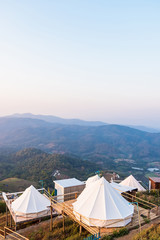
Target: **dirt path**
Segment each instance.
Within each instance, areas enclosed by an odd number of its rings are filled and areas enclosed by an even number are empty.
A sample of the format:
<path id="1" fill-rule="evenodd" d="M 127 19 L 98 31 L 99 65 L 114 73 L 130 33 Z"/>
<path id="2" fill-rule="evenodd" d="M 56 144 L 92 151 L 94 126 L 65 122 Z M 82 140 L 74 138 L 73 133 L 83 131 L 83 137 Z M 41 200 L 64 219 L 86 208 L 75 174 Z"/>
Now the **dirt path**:
<path id="1" fill-rule="evenodd" d="M 123 236 L 123 237 L 116 238 L 116 240 L 132 240 L 133 236 L 135 236 L 138 232 L 139 234 L 139 229 L 133 229 L 135 230 L 131 230 L 128 235 Z M 146 229 L 147 228 L 153 224 L 156 223 L 154 224 L 159 223 L 160 223 L 160 217 L 156 219 L 151 221 L 151 222 L 142 226 L 142 230 Z"/>

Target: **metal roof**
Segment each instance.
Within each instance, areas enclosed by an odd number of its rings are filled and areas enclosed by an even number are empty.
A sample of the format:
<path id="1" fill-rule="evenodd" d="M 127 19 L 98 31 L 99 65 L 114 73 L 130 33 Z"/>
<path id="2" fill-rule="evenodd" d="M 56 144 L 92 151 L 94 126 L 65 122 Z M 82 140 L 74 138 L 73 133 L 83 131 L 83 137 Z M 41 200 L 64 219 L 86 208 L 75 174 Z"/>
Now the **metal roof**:
<path id="1" fill-rule="evenodd" d="M 84 185 L 84 182 L 81 181 L 75 178 L 72 178 L 68 179 L 58 180 L 52 181 L 55 183 L 65 188 L 67 187 L 71 187 L 75 186 Z"/>
<path id="2" fill-rule="evenodd" d="M 148 178 L 157 183 L 160 183 L 160 178 L 158 177 L 150 177 Z"/>

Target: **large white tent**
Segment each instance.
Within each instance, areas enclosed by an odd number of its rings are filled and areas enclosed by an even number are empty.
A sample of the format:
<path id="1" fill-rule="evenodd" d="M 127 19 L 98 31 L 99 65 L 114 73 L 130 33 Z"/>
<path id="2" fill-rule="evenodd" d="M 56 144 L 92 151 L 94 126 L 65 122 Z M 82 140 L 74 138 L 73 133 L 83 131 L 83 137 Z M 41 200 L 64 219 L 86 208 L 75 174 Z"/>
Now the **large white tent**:
<path id="1" fill-rule="evenodd" d="M 98 180 L 92 183 L 87 187 L 86 187 L 77 199 L 77 200 L 73 205 L 73 210 L 76 217 L 85 223 L 90 226 L 109 227 L 119 227 L 127 225 L 130 222 L 134 212 L 134 207 L 116 191 L 104 177 L 103 177 Z"/>
<path id="2" fill-rule="evenodd" d="M 128 176 L 127 178 L 120 182 L 120 185 L 124 186 L 133 187 L 138 189 L 138 191 L 146 191 L 146 189 L 137 181 L 133 175 Z"/>
<path id="3" fill-rule="evenodd" d="M 13 211 L 16 216 L 20 216 L 30 218 L 34 218 L 44 216 L 50 213 L 49 212 L 50 201 L 44 196 L 36 189 L 31 185 L 31 186 L 26 189 L 20 197 L 19 197 L 14 201 L 12 203 L 11 207 Z"/>
<path id="4" fill-rule="evenodd" d="M 100 179 L 101 178 L 97 175 L 95 175 L 93 176 L 88 178 L 86 182 L 86 187 L 87 187 L 92 183 Z"/>

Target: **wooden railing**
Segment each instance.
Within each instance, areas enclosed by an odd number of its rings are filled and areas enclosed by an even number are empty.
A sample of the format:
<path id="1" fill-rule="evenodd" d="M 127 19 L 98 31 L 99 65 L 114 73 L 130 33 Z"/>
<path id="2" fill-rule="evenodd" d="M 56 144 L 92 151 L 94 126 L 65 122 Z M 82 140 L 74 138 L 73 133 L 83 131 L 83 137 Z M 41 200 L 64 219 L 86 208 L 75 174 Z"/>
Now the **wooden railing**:
<path id="1" fill-rule="evenodd" d="M 4 226 L 4 225 L 6 221 L 6 215 L 4 215 L 0 217 L 0 226 Z"/>
<path id="2" fill-rule="evenodd" d="M 29 239 L 14 231 L 7 227 L 4 227 L 4 230 L 0 229 L 0 236 L 5 239 L 7 238 L 8 235 L 11 239 L 22 240 L 29 240 Z"/>
<path id="3" fill-rule="evenodd" d="M 73 214 L 73 209 L 67 204 L 64 202 L 58 202 L 56 199 L 57 196 L 52 196 L 45 190 L 44 189 L 44 194 L 49 198 L 51 202 L 51 206 L 54 208 L 59 208 L 63 216 L 64 213 L 70 217 L 81 226 L 83 227 L 89 232 L 94 235 L 95 233 L 96 235 L 99 231 L 100 230 L 96 227 L 91 227 L 85 224 L 84 221 L 87 221 L 88 223 L 88 219 L 84 216 L 83 216 L 76 211 L 75 210 Z M 69 193 L 62 195 L 61 194 L 62 198 L 64 195 L 67 196 L 71 195 L 69 200 L 75 199 L 78 195 L 78 192 L 73 192 L 75 193 Z M 58 196 L 59 198 L 59 195 Z"/>
<path id="4" fill-rule="evenodd" d="M 155 204 L 140 198 L 135 195 L 133 195 L 127 192 L 122 192 L 121 190 L 114 188 L 116 190 L 122 193 L 121 194 L 121 195 L 128 200 L 132 202 L 136 202 L 135 201 L 139 203 L 139 204 L 148 208 L 149 209 L 156 209 L 157 212 L 158 210 L 158 205 Z"/>
<path id="5" fill-rule="evenodd" d="M 4 237 L 4 229 L 3 231 L 0 227 L 0 235 L 3 239 Z"/>

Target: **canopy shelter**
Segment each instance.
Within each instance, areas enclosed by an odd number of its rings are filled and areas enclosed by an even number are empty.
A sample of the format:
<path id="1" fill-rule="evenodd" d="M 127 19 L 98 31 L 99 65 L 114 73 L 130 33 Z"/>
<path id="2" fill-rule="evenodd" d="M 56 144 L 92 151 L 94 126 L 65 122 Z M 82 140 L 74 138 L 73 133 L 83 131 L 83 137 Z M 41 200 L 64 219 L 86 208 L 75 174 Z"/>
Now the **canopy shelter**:
<path id="1" fill-rule="evenodd" d="M 86 187 L 77 199 L 77 200 L 73 205 L 73 210 L 76 217 L 85 223 L 90 226 L 106 227 L 119 227 L 127 225 L 130 222 L 134 212 L 134 207 L 116 191 L 104 177 L 103 177 L 98 180 L 92 183 L 87 187 Z"/>
<path id="2" fill-rule="evenodd" d="M 16 218 L 20 217 L 30 219 L 32 219 L 44 216 L 49 215 L 50 211 L 49 207 L 50 205 L 50 201 L 44 196 L 35 188 L 32 185 L 26 189 L 22 194 L 22 195 L 15 200 L 11 203 L 11 209 L 16 217 Z"/>
<path id="3" fill-rule="evenodd" d="M 120 182 L 120 185 L 125 186 L 136 188 L 139 190 L 137 191 L 146 191 L 146 189 L 137 181 L 133 175 L 128 176 L 127 178 Z"/>

